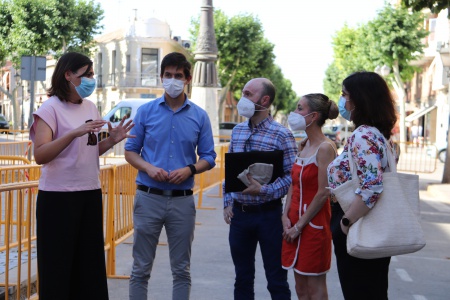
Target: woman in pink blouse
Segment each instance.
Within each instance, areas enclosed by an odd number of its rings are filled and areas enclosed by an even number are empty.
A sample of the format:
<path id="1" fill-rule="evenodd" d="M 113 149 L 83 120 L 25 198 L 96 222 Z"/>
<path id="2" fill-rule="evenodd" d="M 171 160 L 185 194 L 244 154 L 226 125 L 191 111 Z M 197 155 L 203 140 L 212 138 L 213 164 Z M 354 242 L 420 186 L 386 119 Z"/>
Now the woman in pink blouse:
<path id="1" fill-rule="evenodd" d="M 98 109 L 93 102 L 87 99 L 95 90 L 96 86 L 92 61 L 86 55 L 70 52 L 60 57 L 53 73 L 50 87 L 47 91 L 48 98 L 37 111 L 33 112 L 34 122 L 30 130 L 30 137 L 34 144 L 34 156 L 37 164 L 42 165 L 36 208 L 38 273 L 39 277 L 39 298 L 48 300 L 59 299 L 83 299 L 108 300 L 108 294 L 105 263 L 102 212 L 102 195 L 100 181 L 99 156 L 125 138 L 130 137 L 127 132 L 134 126 L 132 122 L 123 120 L 113 129 L 108 121 L 109 137 L 98 143 L 96 134 L 106 122 L 101 119 Z"/>
<path id="2" fill-rule="evenodd" d="M 346 119 L 353 122 L 356 128 L 345 146 L 343 151 L 328 167 L 328 186 L 334 188 L 351 179 L 348 157 L 350 154 L 356 164 L 357 172 L 360 182 L 360 187 L 356 189 L 354 199 L 352 204 L 345 214 L 337 202 L 332 201 L 332 212 L 331 227 L 338 271 L 343 295 L 346 300 L 359 299 L 374 299 L 379 300 L 388 299 L 388 276 L 390 257 L 375 259 L 362 259 L 350 256 L 347 252 L 346 245 L 346 238 L 350 226 L 370 211 L 376 204 L 378 197 L 383 190 L 383 172 L 389 171 L 387 152 L 395 148 L 391 140 L 386 144 L 385 139 L 389 140 L 397 118 L 393 99 L 385 80 L 377 74 L 372 72 L 357 72 L 347 77 L 342 83 L 342 94 L 338 105 L 341 115 Z"/>

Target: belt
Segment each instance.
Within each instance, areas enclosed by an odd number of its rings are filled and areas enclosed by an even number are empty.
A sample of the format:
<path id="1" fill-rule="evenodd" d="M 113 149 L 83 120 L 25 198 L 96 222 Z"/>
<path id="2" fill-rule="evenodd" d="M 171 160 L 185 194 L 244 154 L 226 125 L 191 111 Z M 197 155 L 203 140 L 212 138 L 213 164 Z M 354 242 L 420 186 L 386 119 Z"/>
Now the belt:
<path id="1" fill-rule="evenodd" d="M 137 185 L 137 189 L 148 193 L 172 197 L 176 197 L 192 195 L 194 191 L 190 190 L 163 190 L 155 188 L 148 187 L 144 185 Z"/>
<path id="2" fill-rule="evenodd" d="M 274 200 L 260 204 L 254 205 L 249 205 L 243 204 L 239 202 L 236 200 L 233 201 L 233 206 L 239 208 L 244 212 L 254 212 L 271 211 L 276 209 L 282 206 L 281 198 L 279 198 Z"/>

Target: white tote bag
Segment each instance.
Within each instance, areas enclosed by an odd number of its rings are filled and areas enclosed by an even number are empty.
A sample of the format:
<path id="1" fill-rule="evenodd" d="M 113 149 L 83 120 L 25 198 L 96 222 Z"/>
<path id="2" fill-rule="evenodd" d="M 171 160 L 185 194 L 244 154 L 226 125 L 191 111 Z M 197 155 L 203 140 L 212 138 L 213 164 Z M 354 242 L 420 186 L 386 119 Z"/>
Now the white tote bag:
<path id="1" fill-rule="evenodd" d="M 380 195 L 375 205 L 366 215 L 350 226 L 347 238 L 347 252 L 354 257 L 369 259 L 393 256 L 415 252 L 423 248 L 426 244 L 419 220 L 419 176 L 410 174 L 397 173 L 395 158 L 390 149 L 387 141 L 385 141 L 389 166 L 391 171 L 383 173 L 383 191 Z M 352 179 L 330 191 L 337 200 L 344 211 L 348 210 L 355 197 L 355 191 L 360 185 L 351 153 L 349 153 L 348 158 Z"/>

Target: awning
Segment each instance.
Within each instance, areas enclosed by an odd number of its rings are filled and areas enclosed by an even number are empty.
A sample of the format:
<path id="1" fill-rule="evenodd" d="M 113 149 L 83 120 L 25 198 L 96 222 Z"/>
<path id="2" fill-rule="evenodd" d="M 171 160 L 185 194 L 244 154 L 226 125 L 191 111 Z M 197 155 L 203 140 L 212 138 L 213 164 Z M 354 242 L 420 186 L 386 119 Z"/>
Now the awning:
<path id="1" fill-rule="evenodd" d="M 437 108 L 438 107 L 434 105 L 429 107 L 421 109 L 420 110 L 413 113 L 405 118 L 405 121 L 408 122 L 412 122 L 412 121 L 417 119 L 423 116 L 428 113 Z"/>

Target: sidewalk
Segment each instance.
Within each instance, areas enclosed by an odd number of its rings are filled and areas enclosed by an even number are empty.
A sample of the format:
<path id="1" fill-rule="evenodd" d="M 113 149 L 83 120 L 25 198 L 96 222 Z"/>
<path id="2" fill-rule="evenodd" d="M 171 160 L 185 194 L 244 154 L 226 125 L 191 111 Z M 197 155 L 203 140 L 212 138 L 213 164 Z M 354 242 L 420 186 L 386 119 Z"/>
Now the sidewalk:
<path id="1" fill-rule="evenodd" d="M 190 298 L 194 300 L 233 300 L 234 270 L 228 243 L 229 226 L 223 221 L 223 209 L 222 198 L 213 197 L 218 194 L 218 185 L 203 194 L 203 207 L 214 207 L 215 210 L 197 209 L 195 236 L 192 249 L 191 268 L 192 285 Z M 170 269 L 167 240 L 163 229 L 160 239 L 160 244 L 157 249 L 156 257 L 149 284 L 148 300 L 171 300 L 172 284 L 172 277 Z M 132 263 L 132 237 L 117 247 L 116 268 L 117 275 L 130 275 Z M 256 260 L 255 299 L 271 299 L 266 287 L 266 281 L 259 248 L 257 251 Z M 108 279 L 109 292 L 110 300 L 128 300 L 128 279 Z M 330 300 L 342 300 L 337 272 L 333 261 L 332 269 L 328 275 L 328 287 L 330 295 Z M 291 292 L 295 293 L 293 275 L 290 271 L 288 276 Z"/>
<path id="2" fill-rule="evenodd" d="M 229 227 L 225 223 L 222 216 L 222 198 L 218 198 L 218 185 L 203 195 L 203 207 L 213 207 L 215 210 L 198 209 L 197 213 L 195 235 L 192 252 L 191 267 L 192 286 L 191 293 L 191 300 L 226 300 L 233 299 L 234 269 L 230 254 L 228 242 L 228 235 Z M 149 283 L 149 300 L 166 300 L 171 299 L 172 279 L 170 268 L 167 241 L 164 229 L 161 236 L 151 277 Z M 421 196 L 433 197 L 438 201 L 444 201 L 449 202 L 450 185 L 441 185 L 443 164 L 440 165 L 434 174 L 420 174 L 420 180 Z M 130 275 L 132 260 L 132 237 L 117 247 L 116 268 L 117 275 Z M 256 257 L 255 300 L 271 299 L 266 287 L 266 281 L 259 248 Z M 128 300 L 128 279 L 108 279 L 110 300 Z M 333 253 L 332 267 L 327 276 L 328 291 L 330 300 L 343 300 L 335 262 L 335 258 Z M 292 294 L 292 300 L 296 298 L 294 287 L 294 281 L 292 272 L 288 272 L 288 279 Z M 396 293 L 394 289 L 390 289 L 389 293 L 391 298 Z"/>

